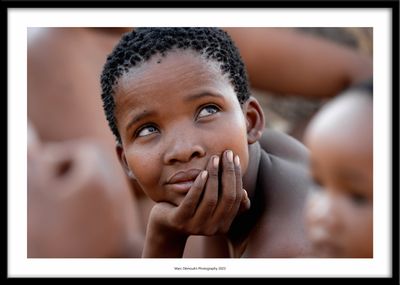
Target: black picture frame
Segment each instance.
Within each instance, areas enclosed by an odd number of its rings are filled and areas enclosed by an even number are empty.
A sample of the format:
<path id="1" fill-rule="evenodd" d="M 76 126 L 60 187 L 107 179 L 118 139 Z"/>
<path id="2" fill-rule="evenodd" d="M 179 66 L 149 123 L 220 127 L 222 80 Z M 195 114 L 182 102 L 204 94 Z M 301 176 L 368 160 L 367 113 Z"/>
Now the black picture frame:
<path id="1" fill-rule="evenodd" d="M 399 283 L 399 204 L 399 122 L 399 18 L 399 2 L 394 0 L 366 1 L 246 1 L 77 1 L 1 1 L 1 11 L 3 43 L 4 46 L 3 51 L 7 51 L 9 30 L 8 13 L 9 9 L 63 8 L 156 8 L 169 9 L 192 8 L 205 8 L 222 9 L 231 8 L 235 9 L 248 8 L 294 8 L 299 9 L 312 8 L 347 8 L 374 9 L 385 8 L 391 10 L 391 49 L 392 53 L 391 80 L 391 127 L 391 133 L 390 144 L 392 155 L 389 168 L 391 169 L 391 186 L 392 204 L 390 205 L 392 214 L 392 231 L 391 244 L 392 248 L 391 267 L 392 275 L 387 277 L 379 277 L 375 278 L 377 282 Z M 8 52 L 3 52 L 2 61 L 3 74 L 8 74 L 10 63 L 8 60 Z M 8 94 L 12 86 L 8 85 L 9 81 L 3 76 L 3 92 Z M 8 217 L 8 193 L 5 193 L 3 208 L 5 212 L 5 217 Z M 9 251 L 2 256 L 7 256 L 6 262 L 7 266 L 7 270 L 2 272 L 7 272 L 6 278 L 18 278 L 18 276 L 8 276 Z M 9 109 L 3 113 L 7 122 L 9 122 Z M 12 158 L 7 156 L 7 170 Z M 9 137 L 10 130 L 7 124 L 7 137 Z M 12 142 L 8 141 L 7 150 Z M 6 225 L 10 226 L 6 218 Z M 13 189 L 8 188 L 8 192 Z M 374 70 L 374 73 L 380 71 Z"/>

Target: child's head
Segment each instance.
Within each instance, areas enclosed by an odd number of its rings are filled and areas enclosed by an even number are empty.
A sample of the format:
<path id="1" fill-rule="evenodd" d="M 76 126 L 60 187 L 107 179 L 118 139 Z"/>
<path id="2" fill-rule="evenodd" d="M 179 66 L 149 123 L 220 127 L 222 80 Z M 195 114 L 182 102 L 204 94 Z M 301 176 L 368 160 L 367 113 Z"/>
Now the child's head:
<path id="1" fill-rule="evenodd" d="M 219 29 L 213 28 L 138 28 L 133 31 L 124 35 L 107 59 L 101 78 L 102 93 L 103 105 L 110 128 L 120 143 L 122 141 L 118 130 L 114 112 L 116 87 L 121 78 L 127 75 L 132 68 L 138 67 L 151 60 L 155 55 L 159 61 L 172 51 L 182 50 L 189 50 L 193 51 L 207 61 L 214 62 L 220 69 L 221 74 L 226 75 L 233 87 L 238 99 L 241 104 L 245 102 L 250 96 L 246 71 L 238 50 L 233 43 L 227 33 Z"/>
<path id="2" fill-rule="evenodd" d="M 166 201 L 178 204 L 183 194 L 163 190 L 163 184 L 173 173 L 190 170 L 194 173 L 204 169 L 209 158 L 213 155 L 219 155 L 225 150 L 230 149 L 240 157 L 243 174 L 248 164 L 248 145 L 258 140 L 264 125 L 262 110 L 256 100 L 250 97 L 246 71 L 238 51 L 229 37 L 224 31 L 214 28 L 139 28 L 132 32 L 124 35 L 107 60 L 101 78 L 104 107 L 109 124 L 119 143 L 117 149 L 120 159 L 128 174 L 135 179 L 147 194 L 155 201 Z"/>
<path id="3" fill-rule="evenodd" d="M 373 202 L 373 120 L 372 80 L 348 90 L 343 94 L 326 105 L 311 122 L 306 131 L 305 141 L 310 150 L 310 169 L 315 185 L 309 196 L 306 211 L 308 234 L 314 245 L 317 255 L 335 257 L 372 257 L 372 224 Z"/>

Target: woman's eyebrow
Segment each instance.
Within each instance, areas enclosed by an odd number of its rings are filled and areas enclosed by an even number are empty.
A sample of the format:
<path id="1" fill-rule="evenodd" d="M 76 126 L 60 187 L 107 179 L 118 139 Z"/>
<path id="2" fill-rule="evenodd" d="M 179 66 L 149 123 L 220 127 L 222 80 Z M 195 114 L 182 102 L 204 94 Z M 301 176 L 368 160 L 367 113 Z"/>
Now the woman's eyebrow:
<path id="1" fill-rule="evenodd" d="M 336 173 L 335 173 L 339 179 L 348 185 L 353 185 L 351 186 L 355 189 L 367 189 L 369 188 L 367 178 L 362 175 L 362 174 L 355 171 L 340 171 Z"/>
<path id="2" fill-rule="evenodd" d="M 342 179 L 349 181 L 364 181 L 365 179 L 365 177 L 360 173 L 356 171 L 350 170 L 338 170 L 336 173 L 337 176 Z"/>
<path id="3" fill-rule="evenodd" d="M 184 100 L 185 101 L 194 101 L 200 98 L 205 97 L 213 97 L 223 99 L 224 97 L 224 96 L 220 94 L 215 92 L 205 91 L 203 92 L 202 92 L 191 94 L 185 97 Z"/>
<path id="4" fill-rule="evenodd" d="M 126 131 L 128 131 L 131 127 L 131 126 L 144 119 L 148 117 L 151 117 L 157 114 L 156 113 L 155 111 L 149 111 L 145 110 L 140 113 L 139 113 L 132 117 L 132 118 L 129 122 L 126 127 Z"/>

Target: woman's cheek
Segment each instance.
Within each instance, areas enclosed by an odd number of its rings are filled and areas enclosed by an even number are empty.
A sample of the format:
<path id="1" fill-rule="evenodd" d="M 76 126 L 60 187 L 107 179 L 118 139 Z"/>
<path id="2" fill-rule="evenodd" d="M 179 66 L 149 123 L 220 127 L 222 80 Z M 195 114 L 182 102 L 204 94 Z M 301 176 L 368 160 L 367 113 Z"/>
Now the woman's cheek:
<path id="1" fill-rule="evenodd" d="M 232 148 L 234 154 L 239 156 L 241 171 L 242 175 L 244 175 L 246 173 L 249 161 L 249 149 L 247 141 L 247 136 L 244 136 L 240 138 Z"/>
<path id="2" fill-rule="evenodd" d="M 154 157 L 147 153 L 133 152 L 128 154 L 127 160 L 128 166 L 132 173 L 134 179 L 136 179 L 139 184 L 143 189 L 146 193 L 147 188 L 150 188 L 159 181 L 159 174 L 160 172 L 158 159 L 154 158 Z"/>
<path id="3" fill-rule="evenodd" d="M 345 223 L 346 231 L 346 242 L 349 254 L 347 256 L 358 257 L 364 257 L 368 258 L 373 256 L 373 222 L 372 207 L 367 206 L 362 209 L 353 209 L 355 208 L 348 207 L 346 215 L 346 225 Z"/>
<path id="4" fill-rule="evenodd" d="M 312 231 L 312 228 L 316 225 L 314 225 L 317 215 L 319 205 L 320 195 L 317 193 L 309 193 L 307 197 L 304 209 L 304 216 L 307 234 L 310 236 Z"/>

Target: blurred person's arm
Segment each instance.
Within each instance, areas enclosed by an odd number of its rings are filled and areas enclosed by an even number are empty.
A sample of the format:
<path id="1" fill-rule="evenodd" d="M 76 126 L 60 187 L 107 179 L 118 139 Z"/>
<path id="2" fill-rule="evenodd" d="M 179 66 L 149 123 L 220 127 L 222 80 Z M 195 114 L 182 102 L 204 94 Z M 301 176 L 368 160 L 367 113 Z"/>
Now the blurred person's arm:
<path id="1" fill-rule="evenodd" d="M 334 42 L 286 28 L 225 28 L 239 48 L 247 69 L 251 86 L 255 88 L 282 95 L 298 95 L 311 98 L 333 97 L 348 86 L 372 76 L 372 59 L 368 56 Z"/>
<path id="2" fill-rule="evenodd" d="M 98 139 L 108 144 L 114 154 L 115 141 L 108 127 L 102 106 L 99 78 L 106 56 L 120 37 L 120 32 L 111 33 L 106 29 L 64 28 L 46 28 L 34 29 L 30 28 L 27 35 L 32 34 L 28 43 L 28 76 L 27 80 L 28 86 L 28 116 L 34 125 L 43 141 L 57 141 L 74 138 L 89 137 Z"/>
<path id="3" fill-rule="evenodd" d="M 130 228 L 134 236 L 144 236 L 145 222 L 140 208 L 142 203 L 132 199 L 132 190 L 115 153 L 115 140 L 107 124 L 102 106 L 99 77 L 105 58 L 125 30 L 116 29 L 54 28 L 29 28 L 28 36 L 28 116 L 43 142 L 61 142 L 66 140 L 87 138 L 99 145 L 107 158 L 107 166 L 113 174 L 115 180 L 114 191 L 124 196 L 126 201 L 131 201 L 129 210 Z M 132 248 L 141 253 L 142 243 L 135 243 L 138 249 Z M 84 162 L 80 158 L 77 162 Z M 96 168 L 91 169 L 95 172 Z"/>
<path id="4" fill-rule="evenodd" d="M 53 143 L 41 143 L 32 125 L 28 124 L 28 158 L 27 162 L 28 186 L 28 257 L 63 257 L 140 257 L 143 240 L 143 235 L 135 228 L 136 218 L 132 205 L 137 203 L 122 186 L 123 180 L 110 162 L 110 156 L 98 142 L 87 140 L 75 140 Z"/>

